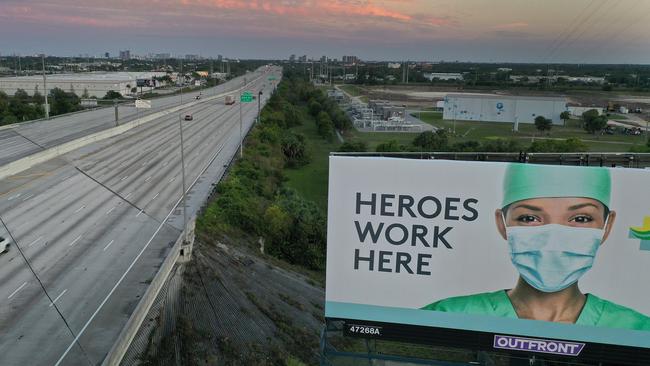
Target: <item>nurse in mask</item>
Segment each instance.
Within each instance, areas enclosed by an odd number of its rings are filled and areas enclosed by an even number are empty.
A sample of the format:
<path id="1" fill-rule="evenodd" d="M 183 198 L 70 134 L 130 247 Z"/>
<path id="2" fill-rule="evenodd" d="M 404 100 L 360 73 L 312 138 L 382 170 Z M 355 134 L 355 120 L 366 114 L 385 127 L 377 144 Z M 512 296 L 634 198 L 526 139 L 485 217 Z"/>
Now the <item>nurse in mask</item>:
<path id="1" fill-rule="evenodd" d="M 450 298 L 423 307 L 428 310 L 477 314 L 605 327 L 640 330 L 650 330 L 650 318 L 633 310 L 600 298 L 595 295 L 582 293 L 579 287 L 579 280 L 593 265 L 600 246 L 605 244 L 616 220 L 616 213 L 609 209 L 610 203 L 611 181 L 609 170 L 602 168 L 567 168 L 527 164 L 510 164 L 506 171 L 503 188 L 504 196 L 501 206 L 495 213 L 496 228 L 508 245 L 511 260 L 520 275 L 512 289 L 480 294 Z"/>

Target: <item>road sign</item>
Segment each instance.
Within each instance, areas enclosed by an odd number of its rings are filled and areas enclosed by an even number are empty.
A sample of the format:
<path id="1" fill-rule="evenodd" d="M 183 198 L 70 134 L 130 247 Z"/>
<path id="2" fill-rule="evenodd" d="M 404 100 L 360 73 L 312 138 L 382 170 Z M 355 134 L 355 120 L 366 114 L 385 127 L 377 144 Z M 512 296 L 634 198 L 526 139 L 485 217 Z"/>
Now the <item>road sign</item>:
<path id="1" fill-rule="evenodd" d="M 268 79 L 270 81 L 276 80 L 276 77 L 274 76 L 269 76 Z"/>
<path id="2" fill-rule="evenodd" d="M 245 103 L 249 103 L 253 101 L 253 96 L 251 92 L 249 91 L 245 91 L 247 92 L 242 93 L 240 98 L 240 102 Z"/>
<path id="3" fill-rule="evenodd" d="M 149 100 L 145 100 L 137 99 L 135 102 L 135 107 L 141 109 L 150 109 L 151 107 L 151 101 Z"/>

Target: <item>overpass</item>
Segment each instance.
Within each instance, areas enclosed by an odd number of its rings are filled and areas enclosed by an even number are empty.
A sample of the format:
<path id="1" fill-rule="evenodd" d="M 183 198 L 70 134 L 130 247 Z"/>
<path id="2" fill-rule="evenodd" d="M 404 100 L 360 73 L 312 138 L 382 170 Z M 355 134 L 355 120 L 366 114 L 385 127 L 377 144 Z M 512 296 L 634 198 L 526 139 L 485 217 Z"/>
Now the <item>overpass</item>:
<path id="1" fill-rule="evenodd" d="M 242 77 L 203 92 L 203 98 L 198 101 L 186 94 L 181 105 L 179 96 L 153 99 L 154 108 L 145 114 L 121 107 L 119 126 L 115 127 L 113 108 L 102 109 L 34 122 L 0 130 L 0 169 L 12 167 L 0 181 L 0 236 L 15 239 L 8 252 L 0 256 L 0 365 L 74 365 L 110 363 L 116 351 L 114 345 L 127 334 L 125 326 L 134 327 L 134 310 L 142 308 L 141 298 L 151 295 L 150 285 L 168 259 L 178 255 L 179 239 L 183 230 L 181 151 L 179 131 L 179 115 L 193 113 L 193 121 L 182 121 L 188 216 L 192 217 L 205 201 L 238 149 L 240 136 L 239 121 L 239 103 L 229 107 L 224 104 L 224 94 L 242 89 L 244 81 Z M 247 75 L 245 90 L 263 91 L 262 104 L 270 96 L 273 86 L 267 79 L 271 75 L 280 78 L 280 68 L 261 68 Z M 257 114 L 257 103 L 242 104 L 244 133 L 251 127 Z"/>

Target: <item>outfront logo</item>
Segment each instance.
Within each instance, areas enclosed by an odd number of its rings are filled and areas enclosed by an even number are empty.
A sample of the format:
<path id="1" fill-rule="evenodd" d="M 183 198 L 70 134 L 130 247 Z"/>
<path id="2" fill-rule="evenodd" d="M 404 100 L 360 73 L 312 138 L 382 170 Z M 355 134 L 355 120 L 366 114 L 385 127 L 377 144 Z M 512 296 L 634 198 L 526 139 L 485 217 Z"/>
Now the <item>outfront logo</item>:
<path id="1" fill-rule="evenodd" d="M 542 353 L 570 356 L 578 356 L 581 352 L 585 345 L 584 343 L 570 342 L 555 340 L 540 339 L 519 337 L 513 336 L 495 335 L 494 338 L 493 348 L 500 349 L 515 350 Z"/>
<path id="2" fill-rule="evenodd" d="M 640 227 L 630 227 L 629 232 L 629 238 L 634 239 L 638 239 L 641 241 L 640 246 L 640 250 L 650 251 L 650 216 L 645 216 L 643 221 L 643 225 Z"/>

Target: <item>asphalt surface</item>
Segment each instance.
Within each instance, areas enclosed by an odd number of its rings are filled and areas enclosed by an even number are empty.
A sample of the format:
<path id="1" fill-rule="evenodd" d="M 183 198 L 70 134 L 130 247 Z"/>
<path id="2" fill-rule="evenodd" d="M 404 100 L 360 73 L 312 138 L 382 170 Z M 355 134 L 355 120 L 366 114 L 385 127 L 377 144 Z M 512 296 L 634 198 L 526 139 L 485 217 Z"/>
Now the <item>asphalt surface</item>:
<path id="1" fill-rule="evenodd" d="M 0 165 L 16 160 L 47 148 L 61 144 L 89 134 L 101 131 L 116 126 L 114 107 L 109 107 L 54 117 L 49 120 L 41 120 L 14 125 L 6 129 L 0 129 Z M 174 95 L 151 99 L 152 109 L 136 109 L 133 102 L 120 104 L 118 108 L 118 123 L 122 124 L 143 116 L 176 106 L 180 105 L 182 98 L 178 95 Z M 183 94 L 183 103 L 191 101 L 200 93 L 205 97 L 220 94 L 241 87 L 244 81 L 242 76 L 215 87 Z M 245 76 L 251 78 L 252 74 Z"/>
<path id="2" fill-rule="evenodd" d="M 133 129 L 123 134 L 85 147 L 0 181 L 0 217 L 7 226 L 0 225 L 0 236 L 13 238 L 9 252 L 0 256 L 0 365 L 80 365 L 101 363 L 181 231 L 183 221 L 182 208 L 179 204 L 182 190 L 179 115 L 193 113 L 194 121 L 182 121 L 186 178 L 188 189 L 187 207 L 190 217 L 197 211 L 232 157 L 239 151 L 239 103 L 226 107 L 222 99 L 207 101 L 184 110 L 177 115 L 169 115 Z M 113 109 L 76 114 L 62 120 L 21 126 L 19 133 L 45 147 L 113 126 Z M 247 74 L 249 91 L 263 90 L 263 103 L 271 93 L 272 85 L 267 79 L 271 72 L 279 79 L 280 69 L 272 69 L 265 73 Z M 12 142 L 13 148 L 0 152 L 4 159 L 12 159 L 29 154 L 29 143 L 5 129 L 0 137 Z M 242 106 L 244 133 L 252 125 L 257 113 L 257 102 Z M 170 107 L 180 104 L 176 96 L 165 103 Z M 241 87 L 240 78 L 229 86 Z M 183 101 L 195 101 L 191 96 Z M 2 139 L 2 149 L 8 149 Z"/>

